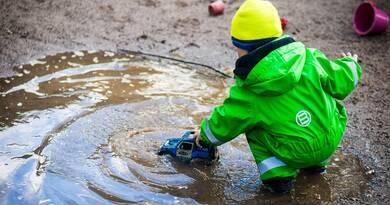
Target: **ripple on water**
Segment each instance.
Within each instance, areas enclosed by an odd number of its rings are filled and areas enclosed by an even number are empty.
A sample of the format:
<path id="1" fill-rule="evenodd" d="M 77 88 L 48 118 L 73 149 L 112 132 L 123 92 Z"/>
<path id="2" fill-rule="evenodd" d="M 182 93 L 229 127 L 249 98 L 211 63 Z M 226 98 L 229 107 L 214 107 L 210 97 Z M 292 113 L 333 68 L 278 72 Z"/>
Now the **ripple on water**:
<path id="1" fill-rule="evenodd" d="M 174 160 L 168 156 L 157 156 L 156 152 L 160 144 L 168 138 L 180 136 L 185 130 L 192 129 L 209 113 L 214 105 L 221 103 L 226 93 L 226 82 L 215 74 L 203 69 L 160 59 L 148 59 L 138 56 L 108 52 L 79 52 L 65 53 L 36 60 L 16 68 L 20 73 L 14 76 L 0 80 L 0 204 L 81 204 L 148 203 L 155 204 L 240 203 L 267 204 L 299 202 L 304 201 L 311 203 L 330 202 L 343 195 L 357 195 L 365 186 L 366 180 L 358 160 L 352 156 L 343 155 L 339 152 L 335 155 L 327 175 L 315 176 L 301 175 L 297 180 L 296 187 L 290 195 L 276 196 L 262 190 L 256 166 L 248 149 L 245 138 L 241 136 L 219 148 L 221 156 L 219 161 L 211 165 L 195 161 L 189 165 Z"/>

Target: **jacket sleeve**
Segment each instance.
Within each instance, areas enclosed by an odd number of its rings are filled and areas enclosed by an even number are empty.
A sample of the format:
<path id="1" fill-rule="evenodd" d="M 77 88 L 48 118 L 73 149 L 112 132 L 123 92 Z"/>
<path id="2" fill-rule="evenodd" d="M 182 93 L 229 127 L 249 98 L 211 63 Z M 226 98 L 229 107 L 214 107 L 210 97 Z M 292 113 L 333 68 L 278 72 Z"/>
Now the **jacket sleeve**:
<path id="1" fill-rule="evenodd" d="M 202 120 L 201 127 L 201 135 L 202 141 L 206 142 L 207 144 L 220 145 L 229 141 L 233 139 L 240 134 L 245 132 L 255 124 L 253 115 L 252 110 L 252 102 L 251 98 L 252 94 L 247 94 L 250 92 L 236 86 L 233 86 L 230 91 L 230 96 L 225 100 L 223 104 L 215 108 L 208 119 L 206 118 Z"/>
<path id="2" fill-rule="evenodd" d="M 360 65 L 351 57 L 346 57 L 334 60 L 330 60 L 321 52 L 317 51 L 315 55 L 317 60 L 324 71 L 324 73 L 321 78 L 322 87 L 325 91 L 333 97 L 339 100 L 342 100 L 352 92 L 357 85 L 359 80 L 361 77 L 362 71 Z"/>

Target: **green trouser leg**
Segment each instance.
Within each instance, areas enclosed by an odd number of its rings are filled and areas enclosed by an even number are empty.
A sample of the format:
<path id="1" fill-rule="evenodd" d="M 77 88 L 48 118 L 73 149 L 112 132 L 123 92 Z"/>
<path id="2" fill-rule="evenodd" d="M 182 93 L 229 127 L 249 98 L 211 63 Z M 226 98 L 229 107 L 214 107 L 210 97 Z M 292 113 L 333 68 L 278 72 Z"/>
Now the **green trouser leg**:
<path id="1" fill-rule="evenodd" d="M 340 118 L 335 120 L 332 124 L 332 129 L 330 129 L 328 133 L 308 139 L 302 140 L 302 139 L 285 136 L 280 136 L 276 137 L 259 128 L 257 129 L 252 129 L 250 132 L 246 133 L 248 143 L 256 162 L 260 172 L 260 177 L 262 181 L 276 177 L 294 177 L 298 174 L 298 169 L 309 167 L 315 165 L 323 166 L 327 164 L 328 160 L 332 156 L 341 140 L 346 126 L 346 118 L 340 115 Z"/>
<path id="2" fill-rule="evenodd" d="M 247 138 L 249 146 L 253 155 L 259 170 L 260 174 L 260 178 L 261 180 L 265 180 L 270 179 L 276 177 L 294 177 L 298 174 L 298 170 L 285 164 L 284 162 L 279 159 L 273 154 L 269 151 L 267 149 L 265 145 L 259 140 L 252 140 L 248 138 Z"/>
<path id="3" fill-rule="evenodd" d="M 247 134 L 247 138 L 249 146 L 259 169 L 262 180 L 265 180 L 276 177 L 293 177 L 297 175 L 297 170 L 315 165 L 323 166 L 327 164 L 328 160 L 335 151 L 342 138 L 342 130 L 339 132 L 331 130 L 330 136 L 320 136 L 308 141 L 292 140 L 294 139 L 278 137 L 276 138 L 260 130 L 254 130 L 250 133 Z"/>

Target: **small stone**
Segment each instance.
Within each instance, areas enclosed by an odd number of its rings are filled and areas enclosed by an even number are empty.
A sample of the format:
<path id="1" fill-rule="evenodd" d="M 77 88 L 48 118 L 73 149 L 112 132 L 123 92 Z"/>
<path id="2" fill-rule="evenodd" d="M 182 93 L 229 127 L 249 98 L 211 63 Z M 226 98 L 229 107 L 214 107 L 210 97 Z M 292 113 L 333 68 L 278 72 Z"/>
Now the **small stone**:
<path id="1" fill-rule="evenodd" d="M 30 71 L 29 71 L 25 69 L 23 71 L 24 74 L 30 74 Z"/>
<path id="2" fill-rule="evenodd" d="M 19 102 L 20 103 L 17 103 L 18 108 L 19 107 L 23 106 L 23 103 Z"/>
<path id="3" fill-rule="evenodd" d="M 108 57 L 106 56 L 110 57 L 113 57 L 115 54 L 113 52 L 109 52 L 108 51 L 104 52 L 104 57 Z"/>
<path id="4" fill-rule="evenodd" d="M 77 51 L 73 53 L 77 56 L 81 56 L 80 57 L 84 56 L 84 53 L 80 51 Z"/>
<path id="5" fill-rule="evenodd" d="M 34 66 L 38 64 L 46 64 L 46 61 L 45 61 L 34 60 L 30 62 L 31 66 Z"/>
<path id="6" fill-rule="evenodd" d="M 367 175 L 371 175 L 375 173 L 375 171 L 374 170 L 370 170 L 366 172 Z"/>

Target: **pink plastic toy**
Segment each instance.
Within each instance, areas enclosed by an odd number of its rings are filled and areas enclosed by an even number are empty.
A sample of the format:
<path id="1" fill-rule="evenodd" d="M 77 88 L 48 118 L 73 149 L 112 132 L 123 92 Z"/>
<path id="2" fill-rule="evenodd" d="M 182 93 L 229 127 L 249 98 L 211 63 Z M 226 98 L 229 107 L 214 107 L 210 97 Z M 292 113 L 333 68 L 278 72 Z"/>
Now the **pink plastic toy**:
<path id="1" fill-rule="evenodd" d="M 354 29 L 357 34 L 361 36 L 386 31 L 387 28 L 389 24 L 389 15 L 383 11 L 376 7 L 376 6 L 373 2 L 369 1 L 365 1 L 359 5 L 355 11 L 354 15 L 353 22 Z"/>
<path id="2" fill-rule="evenodd" d="M 218 0 L 210 4 L 208 8 L 209 10 L 210 15 L 214 16 L 222 14 L 224 11 L 224 3 L 220 0 Z"/>

